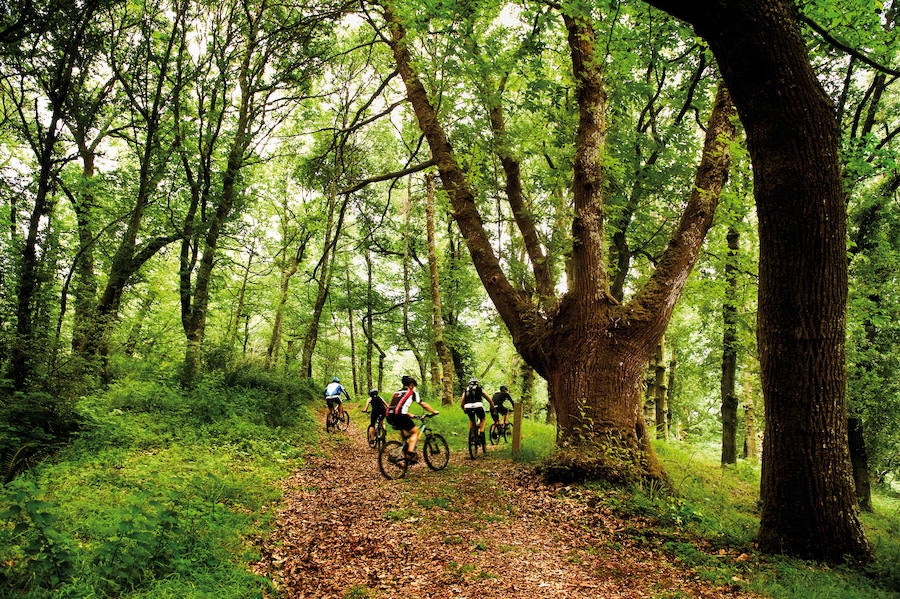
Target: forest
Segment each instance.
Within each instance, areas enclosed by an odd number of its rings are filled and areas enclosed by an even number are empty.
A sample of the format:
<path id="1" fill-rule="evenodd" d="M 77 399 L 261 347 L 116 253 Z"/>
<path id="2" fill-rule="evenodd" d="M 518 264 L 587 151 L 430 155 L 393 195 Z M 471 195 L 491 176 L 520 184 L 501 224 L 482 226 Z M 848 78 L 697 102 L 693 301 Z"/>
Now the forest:
<path id="1" fill-rule="evenodd" d="M 269 534 L 280 481 L 305 464 L 324 434 L 323 386 L 337 376 L 348 391 L 356 424 L 370 388 L 389 397 L 406 374 L 419 380 L 419 393 L 460 432 L 465 425 L 457 404 L 467 381 L 476 377 L 490 394 L 507 385 L 526 421 L 523 453 L 504 457 L 534 468 L 546 484 L 678 492 L 681 453 L 710 455 L 721 476 L 752 477 L 752 530 L 722 544 L 866 573 L 887 596 L 900 590 L 900 283 L 900 8 L 894 0 L 758 0 L 743 2 L 572 0 L 0 0 L 0 514 L 0 580 L 22 597 L 189 596 L 181 586 L 165 592 L 150 584 L 237 554 Z M 265 596 L 251 577 L 233 597 Z M 227 543 L 206 534 L 218 528 L 238 531 Z M 99 511 L 91 492 L 115 509 Z"/>

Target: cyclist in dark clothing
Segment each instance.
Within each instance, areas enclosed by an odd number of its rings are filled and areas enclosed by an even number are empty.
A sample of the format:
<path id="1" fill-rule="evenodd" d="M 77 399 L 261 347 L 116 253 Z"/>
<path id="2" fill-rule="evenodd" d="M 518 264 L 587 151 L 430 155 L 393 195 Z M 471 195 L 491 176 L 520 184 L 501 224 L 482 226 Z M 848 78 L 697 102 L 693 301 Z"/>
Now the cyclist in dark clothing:
<path id="1" fill-rule="evenodd" d="M 485 411 L 482 398 L 486 399 L 490 405 L 490 409 L 493 410 L 494 405 L 491 397 L 487 395 L 479 384 L 477 379 L 473 378 L 470 381 L 461 398 L 460 405 L 469 418 L 469 426 L 470 432 L 478 418 L 478 431 L 481 444 L 485 446 L 484 428 L 485 430 Z"/>
<path id="2" fill-rule="evenodd" d="M 371 407 L 370 424 L 368 431 L 369 442 L 373 441 L 373 437 L 375 430 L 376 424 L 379 418 L 385 418 L 387 411 L 387 404 L 383 398 L 381 398 L 377 389 L 373 389 L 369 391 L 369 395 L 363 412 L 370 412 Z"/>
<path id="3" fill-rule="evenodd" d="M 497 414 L 502 417 L 504 426 L 508 425 L 509 419 L 509 414 L 514 410 L 514 402 L 511 396 L 508 392 L 508 388 L 504 385 L 501 385 L 499 391 L 492 396 L 492 401 Z M 497 420 L 500 418 L 496 417 L 493 419 Z"/>

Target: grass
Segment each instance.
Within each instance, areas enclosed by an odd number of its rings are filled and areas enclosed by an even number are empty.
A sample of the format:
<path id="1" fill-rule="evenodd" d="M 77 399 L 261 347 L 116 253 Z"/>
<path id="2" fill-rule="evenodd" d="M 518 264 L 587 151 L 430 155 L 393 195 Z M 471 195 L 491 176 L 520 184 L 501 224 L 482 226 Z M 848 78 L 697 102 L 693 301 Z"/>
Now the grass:
<path id="1" fill-rule="evenodd" d="M 249 566 L 257 557 L 255 546 L 271 531 L 271 506 L 280 499 L 280 481 L 310 452 L 318 452 L 318 388 L 305 391 L 288 382 L 267 380 L 265 374 L 249 372 L 212 378 L 187 395 L 165 381 L 123 379 L 102 394 L 84 399 L 76 407 L 89 424 L 64 450 L 0 489 L 0 576 L 15 596 L 30 599 L 66 597 L 113 597 L 149 599 L 217 597 L 240 599 L 277 595 L 269 581 L 253 574 Z M 751 461 L 722 469 L 716 447 L 669 442 L 655 445 L 675 489 L 674 496 L 660 485 L 646 484 L 627 489 L 597 483 L 586 486 L 592 501 L 623 519 L 625 540 L 657 546 L 672 560 L 713 582 L 735 584 L 772 598 L 889 598 L 900 594 L 900 497 L 876 493 L 873 512 L 862 516 L 876 559 L 865 568 L 831 567 L 780 556 L 764 556 L 755 551 L 759 466 Z M 518 461 L 535 465 L 553 453 L 555 428 L 525 418 Z M 466 452 L 467 418 L 457 405 L 440 407 L 441 415 L 429 423 L 448 440 L 452 452 Z M 385 514 L 388 520 L 403 520 L 429 508 L 456 509 L 460 489 L 448 487 L 421 494 L 411 508 Z M 451 564 L 449 570 L 460 578 L 490 576 L 464 564 Z M 491 459 L 513 458 L 509 442 L 490 451 Z M 362 587 L 347 590 L 346 597 L 372 597 L 373 590 Z M 446 544 L 483 543 L 456 536 L 442 536 Z M 349 405 L 355 422 L 364 422 L 356 402 Z M 509 514 L 479 515 L 500 520 Z M 297 398 L 316 397 L 308 406 Z"/>
<path id="2" fill-rule="evenodd" d="M 268 533 L 271 515 L 268 507 L 280 497 L 279 481 L 299 463 L 303 448 L 314 440 L 314 423 L 301 401 L 302 389 L 292 388 L 293 400 L 273 389 L 264 390 L 265 381 L 238 385 L 218 379 L 186 396 L 163 381 L 151 382 L 124 379 L 102 394 L 82 400 L 78 406 L 88 424 L 72 443 L 50 459 L 0 489 L 0 578 L 8 582 L 8 593 L 31 599 L 64 597 L 183 598 L 215 596 L 238 599 L 260 597 L 272 591 L 271 582 L 252 573 L 248 564 L 257 558 L 252 540 Z M 294 423 L 289 426 L 272 425 L 277 418 Z"/>

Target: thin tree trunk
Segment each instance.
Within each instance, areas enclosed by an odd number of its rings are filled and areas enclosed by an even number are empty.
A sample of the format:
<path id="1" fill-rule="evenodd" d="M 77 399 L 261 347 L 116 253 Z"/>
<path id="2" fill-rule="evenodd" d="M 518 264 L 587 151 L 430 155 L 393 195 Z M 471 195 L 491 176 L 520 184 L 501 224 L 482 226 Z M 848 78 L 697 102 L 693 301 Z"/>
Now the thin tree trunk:
<path id="1" fill-rule="evenodd" d="M 721 394 L 722 443 L 721 450 L 721 463 L 724 465 L 737 463 L 738 399 L 736 389 L 737 363 L 737 321 L 736 317 L 737 287 L 737 268 L 735 263 L 739 246 L 739 233 L 733 227 L 728 230 L 727 237 L 728 251 L 725 267 L 725 275 L 726 283 L 723 304 L 723 351 L 720 386 Z"/>
<path id="2" fill-rule="evenodd" d="M 666 376 L 665 346 L 662 341 L 657 346 L 657 357 L 655 369 L 655 420 L 656 438 L 662 440 L 668 440 L 669 433 L 668 428 L 667 383 Z"/>
<path id="3" fill-rule="evenodd" d="M 854 480 L 857 500 L 861 509 L 868 512 L 872 512 L 871 489 L 869 479 L 868 456 L 865 443 L 861 419 L 850 417 L 848 424 L 849 444 L 853 467 Z"/>
<path id="4" fill-rule="evenodd" d="M 312 359 L 318 339 L 320 321 L 329 292 L 339 236 L 342 228 L 344 214 L 348 201 L 345 197 L 336 216 L 337 204 L 336 187 L 333 181 L 329 196 L 325 239 L 322 256 L 319 263 L 316 296 L 309 325 L 305 334 L 302 349 L 300 371 L 305 377 L 312 378 Z"/>
<path id="5" fill-rule="evenodd" d="M 411 199 L 411 190 L 408 189 L 405 208 L 405 213 L 403 243 L 403 276 L 404 298 L 402 310 L 402 327 L 405 339 L 417 363 L 419 372 L 419 380 L 423 383 L 427 384 L 425 364 L 423 357 L 417 346 L 416 341 L 410 330 L 409 323 L 410 288 L 409 255 L 409 240 L 411 232 L 410 227 L 412 210 Z"/>
<path id="6" fill-rule="evenodd" d="M 360 393 L 358 379 L 356 355 L 356 341 L 354 331 L 354 322 L 353 303 L 351 299 L 350 271 L 348 268 L 345 272 L 348 321 L 350 339 L 351 359 L 352 381 L 354 393 L 358 396 Z"/>
<path id="7" fill-rule="evenodd" d="M 431 288 L 432 310 L 432 321 L 435 349 L 441 368 L 441 405 L 450 405 L 454 403 L 453 382 L 453 362 L 444 338 L 444 332 L 440 284 L 435 237 L 435 176 L 426 175 L 426 230 L 428 250 L 428 258 Z"/>
<path id="8" fill-rule="evenodd" d="M 232 346 L 236 343 L 239 329 L 240 329 L 240 321 L 244 312 L 245 299 L 252 263 L 256 254 L 255 247 L 251 246 L 250 250 L 247 255 L 247 262 L 243 269 L 241 284 L 239 289 L 235 308 L 234 315 L 229 324 L 228 331 L 228 345 Z"/>
<path id="9" fill-rule="evenodd" d="M 534 370 L 526 361 L 522 360 L 519 369 L 521 381 L 521 396 L 519 400 L 523 406 L 523 415 L 530 416 L 534 413 L 534 407 L 535 399 L 534 395 L 535 379 L 535 374 Z"/>
<path id="10" fill-rule="evenodd" d="M 133 357 L 140 341 L 142 330 L 153 304 L 157 297 L 156 292 L 151 288 L 142 299 L 137 315 L 133 323 L 123 349 L 126 356 Z"/>

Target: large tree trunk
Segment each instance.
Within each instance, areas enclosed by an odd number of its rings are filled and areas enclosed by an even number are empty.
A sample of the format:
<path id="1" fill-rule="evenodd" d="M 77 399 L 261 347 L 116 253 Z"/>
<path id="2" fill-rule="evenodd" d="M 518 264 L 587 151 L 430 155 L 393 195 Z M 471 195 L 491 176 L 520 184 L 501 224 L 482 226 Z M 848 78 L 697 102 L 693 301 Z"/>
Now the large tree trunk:
<path id="1" fill-rule="evenodd" d="M 727 234 L 728 252 L 725 267 L 726 288 L 723 304 L 723 351 L 720 382 L 722 434 L 721 461 L 723 465 L 736 463 L 737 457 L 738 399 L 736 389 L 737 363 L 737 324 L 736 319 L 737 283 L 735 262 L 738 248 L 739 233 L 730 227 Z"/>
<path id="2" fill-rule="evenodd" d="M 859 520 L 849 456 L 845 397 L 844 346 L 847 289 L 846 212 L 839 160 L 838 130 L 833 107 L 814 74 L 795 17 L 793 3 L 781 0 L 732 3 L 650 1 L 690 23 L 709 44 L 733 96 L 746 132 L 753 168 L 760 244 L 758 340 L 766 418 L 761 489 L 762 511 L 759 541 L 762 550 L 833 561 L 870 557 L 870 549 Z"/>
<path id="3" fill-rule="evenodd" d="M 383 3 L 393 53 L 411 103 L 451 201 L 454 216 L 485 289 L 508 328 L 518 352 L 548 381 L 548 391 L 557 415 L 558 443 L 573 450 L 566 453 L 572 460 L 559 475 L 598 476 L 620 479 L 637 476 L 662 477 L 663 473 L 651 447 L 641 411 L 645 367 L 656 344 L 661 340 L 675 303 L 698 254 L 725 180 L 730 160 L 724 140 L 734 137 L 727 92 L 721 87 L 710 120 L 700 168 L 686 210 L 653 276 L 628 304 L 622 305 L 609 294 L 604 253 L 603 216 L 603 160 L 605 96 L 592 26 L 585 18 L 563 15 L 568 34 L 579 113 L 573 181 L 574 210 L 569 290 L 552 310 L 542 311 L 529 294 L 511 285 L 484 229 L 468 179 L 459 164 L 428 95 L 413 66 L 404 26 L 387 1 Z"/>

